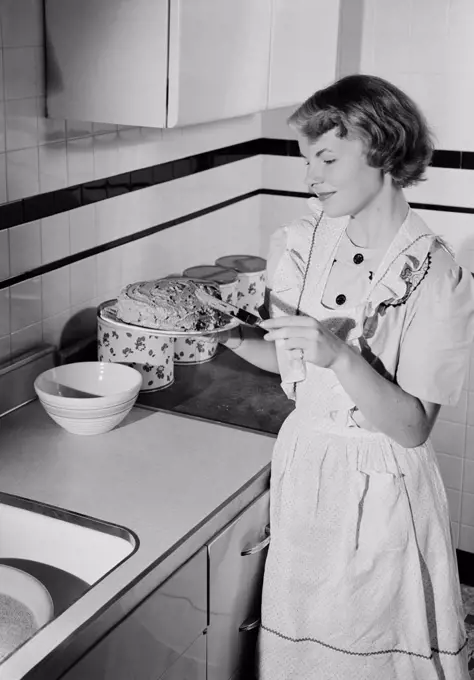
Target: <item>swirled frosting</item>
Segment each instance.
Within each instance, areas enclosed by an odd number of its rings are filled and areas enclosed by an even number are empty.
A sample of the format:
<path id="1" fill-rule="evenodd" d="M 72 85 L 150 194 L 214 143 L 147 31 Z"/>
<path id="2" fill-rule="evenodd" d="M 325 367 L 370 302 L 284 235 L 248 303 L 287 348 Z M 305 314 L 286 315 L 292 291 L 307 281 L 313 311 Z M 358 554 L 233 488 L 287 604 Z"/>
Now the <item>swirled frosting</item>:
<path id="1" fill-rule="evenodd" d="M 116 315 L 118 319 L 130 324 L 163 330 L 196 331 L 205 331 L 214 330 L 228 323 L 228 317 L 220 312 L 202 303 L 196 296 L 196 289 L 201 288 L 211 295 L 220 298 L 220 294 L 218 286 L 212 283 L 184 278 L 167 278 L 149 281 L 138 282 L 127 285 L 119 294 L 116 305 Z"/>

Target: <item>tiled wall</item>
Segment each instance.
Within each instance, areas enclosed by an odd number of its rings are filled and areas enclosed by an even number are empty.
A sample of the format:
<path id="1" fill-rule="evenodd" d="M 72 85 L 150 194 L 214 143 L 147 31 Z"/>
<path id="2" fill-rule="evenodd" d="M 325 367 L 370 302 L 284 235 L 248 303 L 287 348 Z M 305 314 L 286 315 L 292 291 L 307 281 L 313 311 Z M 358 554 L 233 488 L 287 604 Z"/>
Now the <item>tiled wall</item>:
<path id="1" fill-rule="evenodd" d="M 125 128 L 92 122 L 54 121 L 45 118 L 41 0 L 0 0 L 0 204 L 261 137 L 293 138 L 285 123 L 289 110 L 175 130 Z M 233 251 L 246 251 L 265 255 L 269 234 L 282 224 L 308 211 L 305 198 L 259 195 L 198 218 L 35 276 L 0 290 L 0 362 L 44 340 L 63 345 L 94 330 L 96 305 L 132 280 L 161 276 Z M 244 160 L 3 230 L 0 223 L 0 281 L 144 230 L 148 227 L 264 187 L 281 191 L 304 192 L 304 165 L 300 158 L 265 155 Z M 474 2 L 464 0 L 365 0 L 361 63 L 353 68 L 385 76 L 407 90 L 421 105 L 437 133 L 437 148 L 474 151 L 474 135 L 471 121 L 474 102 Z M 459 406 L 443 410 L 434 431 L 434 441 L 448 492 L 455 534 L 461 549 L 474 552 L 474 356 Z M 474 170 L 430 168 L 428 182 L 407 192 L 410 201 L 446 206 L 474 208 Z M 461 263 L 474 270 L 474 215 L 448 211 L 420 211 L 430 226 L 452 244 Z M 351 71 L 346 57 L 343 72 Z"/>
<path id="2" fill-rule="evenodd" d="M 123 127 L 90 122 L 53 120 L 45 118 L 45 94 L 43 60 L 42 0 L 0 0 L 0 204 L 14 201 L 121 173 L 127 172 L 260 137 L 262 120 L 259 115 L 174 130 Z M 43 341 L 64 345 L 93 331 L 97 303 L 114 296 L 122 285 L 141 278 L 152 278 L 180 271 L 187 266 L 211 262 L 218 256 L 238 251 L 259 253 L 261 249 L 259 233 L 259 201 L 255 197 L 172 228 L 83 259 L 0 290 L 0 362 Z M 85 251 L 257 189 L 261 183 L 261 157 L 254 157 L 155 186 L 146 188 L 7 229 L 0 230 L 0 281 Z"/>
<path id="3" fill-rule="evenodd" d="M 360 65 L 354 64 L 353 72 L 373 73 L 389 79 L 410 94 L 425 112 L 437 138 L 436 145 L 441 150 L 474 151 L 473 108 L 474 104 L 474 1 L 466 0 L 366 0 Z M 474 353 L 459 404 L 453 408 L 443 408 L 433 432 L 433 440 L 449 498 L 453 529 L 457 546 L 462 550 L 474 552 Z M 428 182 L 407 190 L 406 195 L 411 202 L 445 206 L 446 210 L 418 210 L 432 229 L 443 236 L 454 248 L 458 261 L 474 272 L 474 170 L 434 167 L 428 170 Z M 265 156 L 263 160 L 263 181 L 266 188 L 304 192 L 304 168 L 301 159 Z M 277 224 L 290 220 L 307 211 L 304 198 L 262 196 L 262 230 L 269 234 Z M 263 113 L 263 137 L 294 138 L 284 122 L 292 110 L 282 110 Z M 456 213 L 448 207 L 472 209 L 471 213 Z"/>

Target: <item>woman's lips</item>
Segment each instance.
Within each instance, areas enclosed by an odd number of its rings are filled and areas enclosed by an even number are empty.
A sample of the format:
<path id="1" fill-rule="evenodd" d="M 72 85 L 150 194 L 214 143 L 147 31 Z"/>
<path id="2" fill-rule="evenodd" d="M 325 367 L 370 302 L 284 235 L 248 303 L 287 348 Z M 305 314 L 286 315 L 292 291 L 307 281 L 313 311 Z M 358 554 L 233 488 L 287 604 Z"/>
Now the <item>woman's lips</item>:
<path id="1" fill-rule="evenodd" d="M 336 193 L 335 191 L 333 192 L 328 192 L 316 193 L 317 197 L 320 201 L 324 201 L 328 199 Z"/>

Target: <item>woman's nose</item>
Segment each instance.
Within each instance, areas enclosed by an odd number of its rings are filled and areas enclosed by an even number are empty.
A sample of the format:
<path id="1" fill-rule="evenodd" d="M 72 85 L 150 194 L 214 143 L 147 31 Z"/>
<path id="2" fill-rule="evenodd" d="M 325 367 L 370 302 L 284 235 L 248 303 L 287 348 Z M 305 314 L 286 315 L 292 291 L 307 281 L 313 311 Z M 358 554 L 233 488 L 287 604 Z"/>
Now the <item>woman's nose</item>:
<path id="1" fill-rule="evenodd" d="M 308 166 L 306 173 L 305 182 L 309 188 L 315 185 L 320 184 L 323 180 L 321 173 L 314 167 Z"/>

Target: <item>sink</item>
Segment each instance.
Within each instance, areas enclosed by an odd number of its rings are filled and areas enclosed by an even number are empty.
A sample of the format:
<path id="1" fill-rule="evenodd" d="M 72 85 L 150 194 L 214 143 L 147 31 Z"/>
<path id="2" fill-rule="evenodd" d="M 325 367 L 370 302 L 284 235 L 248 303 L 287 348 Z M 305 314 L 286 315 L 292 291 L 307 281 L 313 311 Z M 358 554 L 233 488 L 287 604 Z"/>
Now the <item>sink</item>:
<path id="1" fill-rule="evenodd" d="M 39 562 L 62 570 L 77 577 L 88 584 L 93 585 L 138 549 L 138 538 L 129 530 L 103 521 L 37 502 L 0 492 L 0 558 L 14 558 Z"/>
<path id="2" fill-rule="evenodd" d="M 38 579 L 47 589 L 52 599 L 55 619 L 85 594 L 96 583 L 138 549 L 139 541 L 135 534 L 125 528 L 45 504 L 0 492 L 0 563 L 21 569 Z M 0 659 L 0 665 L 7 659 L 9 655 Z"/>

